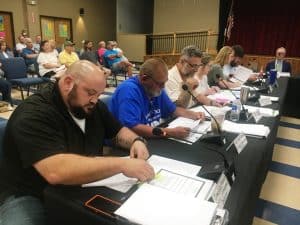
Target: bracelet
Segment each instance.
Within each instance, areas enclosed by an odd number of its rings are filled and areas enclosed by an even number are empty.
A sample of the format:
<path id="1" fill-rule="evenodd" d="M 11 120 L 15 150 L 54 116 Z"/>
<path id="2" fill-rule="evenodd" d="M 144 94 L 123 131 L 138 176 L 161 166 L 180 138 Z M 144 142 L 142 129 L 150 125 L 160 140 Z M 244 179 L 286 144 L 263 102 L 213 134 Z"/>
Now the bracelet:
<path id="1" fill-rule="evenodd" d="M 133 145 L 136 141 L 140 141 L 143 142 L 146 146 L 147 144 L 147 143 L 146 139 L 142 138 L 144 137 L 139 136 L 135 138 L 132 143 Z"/>
<path id="2" fill-rule="evenodd" d="M 152 134 L 156 136 L 166 137 L 167 136 L 167 132 L 162 129 L 163 128 L 158 127 L 154 127 L 152 131 Z"/>

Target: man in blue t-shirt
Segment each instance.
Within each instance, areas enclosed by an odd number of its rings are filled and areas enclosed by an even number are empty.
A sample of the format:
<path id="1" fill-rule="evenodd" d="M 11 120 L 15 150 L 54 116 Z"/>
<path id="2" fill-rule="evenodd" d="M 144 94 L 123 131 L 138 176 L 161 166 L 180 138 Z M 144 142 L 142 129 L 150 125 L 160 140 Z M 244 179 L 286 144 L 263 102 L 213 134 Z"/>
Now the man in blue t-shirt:
<path id="1" fill-rule="evenodd" d="M 161 59 L 153 58 L 146 61 L 141 67 L 140 74 L 125 81 L 120 85 L 118 87 L 114 93 L 110 103 L 109 108 L 113 115 L 125 126 L 130 128 L 140 135 L 142 136 L 149 137 L 153 136 L 153 128 L 159 124 L 160 124 L 162 118 L 164 119 L 173 116 L 180 116 L 193 119 L 204 119 L 204 114 L 200 112 L 194 112 L 175 105 L 169 98 L 163 89 L 168 78 L 168 70 L 166 64 Z M 181 138 L 188 136 L 190 129 L 185 127 L 177 127 L 175 128 L 160 128 L 160 132 L 154 132 L 157 135 Z"/>
<path id="2" fill-rule="evenodd" d="M 130 76 L 132 75 L 132 70 L 133 64 L 130 63 L 127 59 L 123 57 L 123 52 L 118 51 L 112 48 L 114 47 L 114 41 L 108 41 L 107 44 L 107 49 L 104 54 L 103 56 L 104 62 L 104 66 L 112 70 L 113 73 L 127 73 L 129 77 Z"/>

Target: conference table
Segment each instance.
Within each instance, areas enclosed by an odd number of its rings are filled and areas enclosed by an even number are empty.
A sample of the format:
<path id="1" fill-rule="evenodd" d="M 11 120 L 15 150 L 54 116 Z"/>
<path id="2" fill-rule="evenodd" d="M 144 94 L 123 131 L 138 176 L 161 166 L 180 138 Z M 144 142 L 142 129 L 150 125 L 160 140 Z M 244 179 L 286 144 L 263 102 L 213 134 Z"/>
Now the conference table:
<path id="1" fill-rule="evenodd" d="M 148 146 L 150 153 L 202 166 L 217 162 L 223 162 L 223 158 L 218 152 L 222 152 L 226 157 L 230 165 L 234 165 L 236 173 L 236 177 L 228 196 L 224 207 L 229 213 L 229 225 L 250 225 L 252 222 L 258 197 L 267 173 L 269 164 L 272 158 L 273 148 L 276 138 L 277 131 L 289 80 L 289 78 L 280 78 L 278 81 L 279 86 L 273 90 L 270 95 L 279 97 L 279 101 L 265 107 L 279 110 L 279 116 L 275 117 L 264 117 L 258 122 L 270 127 L 270 132 L 267 138 L 261 138 L 247 137 L 248 143 L 242 152 L 238 154 L 233 144 L 228 151 L 225 151 L 238 134 L 230 133 L 226 133 L 227 143 L 223 146 L 205 143 L 199 140 L 192 145 L 189 145 L 171 140 L 161 139 L 148 139 Z M 123 193 L 104 187 L 95 187 L 83 188 L 79 186 L 48 186 L 44 192 L 44 198 L 49 220 L 49 224 L 68 224 L 77 225 L 86 224 L 90 225 L 97 224 L 122 224 L 120 222 L 93 212 L 84 206 L 85 202 L 96 194 L 100 194 L 119 201 L 124 197 Z M 113 154 L 120 155 L 125 155 L 126 151 L 116 149 Z M 259 106 L 256 101 L 248 104 Z"/>

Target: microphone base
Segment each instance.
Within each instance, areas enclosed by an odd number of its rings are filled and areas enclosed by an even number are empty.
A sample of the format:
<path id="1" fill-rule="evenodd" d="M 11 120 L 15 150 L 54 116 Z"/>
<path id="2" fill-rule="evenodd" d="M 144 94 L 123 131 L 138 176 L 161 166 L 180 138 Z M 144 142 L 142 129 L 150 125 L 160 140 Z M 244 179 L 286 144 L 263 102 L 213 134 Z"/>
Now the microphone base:
<path id="1" fill-rule="evenodd" d="M 218 180 L 223 171 L 225 171 L 225 168 L 223 162 L 216 162 L 214 163 L 208 164 L 203 166 L 199 172 L 198 172 L 197 176 L 208 179 L 216 181 Z"/>
<path id="2" fill-rule="evenodd" d="M 200 140 L 204 141 L 204 142 L 216 144 L 221 145 L 225 145 L 227 141 L 226 140 L 225 136 L 221 134 L 209 133 L 207 133 L 202 136 Z"/>
<path id="3" fill-rule="evenodd" d="M 240 118 L 238 118 L 242 121 L 246 121 L 249 120 L 249 119 L 251 115 L 246 108 L 244 111 L 243 109 L 240 113 Z"/>

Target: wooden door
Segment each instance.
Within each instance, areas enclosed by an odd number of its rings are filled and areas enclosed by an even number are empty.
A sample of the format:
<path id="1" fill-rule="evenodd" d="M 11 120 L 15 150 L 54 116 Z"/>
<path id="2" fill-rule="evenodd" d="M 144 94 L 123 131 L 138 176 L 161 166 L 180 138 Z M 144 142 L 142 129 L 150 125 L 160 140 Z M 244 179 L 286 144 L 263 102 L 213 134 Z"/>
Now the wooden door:
<path id="1" fill-rule="evenodd" d="M 11 12 L 6 12 L 0 11 L 0 37 L 4 39 L 11 50 L 15 47 L 15 41 L 13 25 L 13 17 Z"/>
<path id="2" fill-rule="evenodd" d="M 66 39 L 72 40 L 73 37 L 72 32 L 72 20 L 67 18 L 52 17 L 46 16 L 40 16 L 41 26 L 42 40 L 46 40 L 53 39 L 55 40 L 58 47 L 59 47 L 64 43 Z"/>

